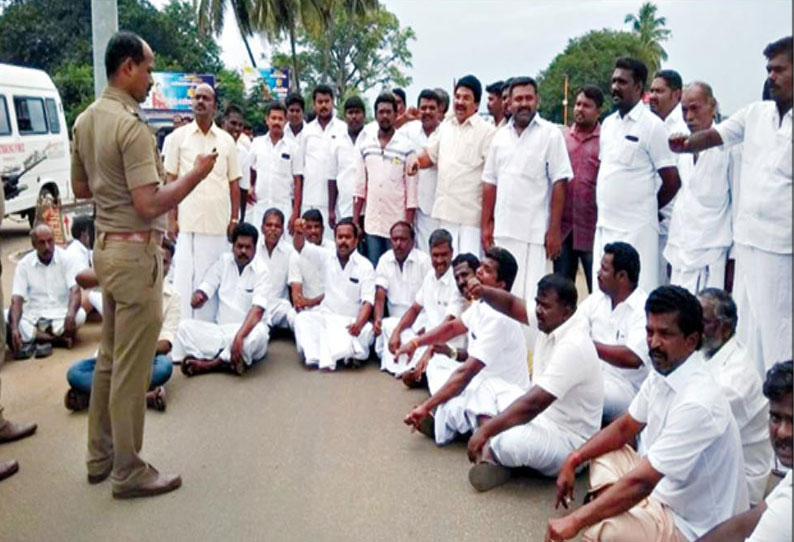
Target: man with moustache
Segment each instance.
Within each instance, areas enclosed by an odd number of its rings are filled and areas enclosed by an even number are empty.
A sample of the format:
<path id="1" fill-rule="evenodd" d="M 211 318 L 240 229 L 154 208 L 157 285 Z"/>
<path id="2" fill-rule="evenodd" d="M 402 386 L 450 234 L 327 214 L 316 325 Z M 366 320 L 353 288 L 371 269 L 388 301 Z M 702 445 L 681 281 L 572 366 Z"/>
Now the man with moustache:
<path id="1" fill-rule="evenodd" d="M 682 286 L 695 295 L 706 287 L 722 289 L 725 283 L 725 271 L 729 252 L 732 242 L 732 208 L 736 201 L 731 189 L 738 184 L 741 170 L 741 145 L 728 148 L 720 146 L 695 154 L 679 155 L 678 168 L 682 184 L 672 216 L 667 244 L 664 254 L 672 267 L 670 282 Z M 710 86 L 701 82 L 695 82 L 686 86 L 683 93 L 682 105 L 689 131 L 693 134 L 711 129 L 717 104 Z"/>
<path id="2" fill-rule="evenodd" d="M 563 275 L 575 282 L 579 262 L 581 262 L 589 293 L 592 291 L 593 240 L 597 214 L 595 201 L 596 195 L 596 180 L 599 166 L 600 126 L 599 119 L 603 102 L 603 94 L 596 85 L 585 85 L 577 95 L 574 107 L 574 124 L 562 129 L 574 177 L 568 181 L 561 227 L 562 242 L 560 256 L 553 262 L 554 272 Z"/>
<path id="3" fill-rule="evenodd" d="M 271 102 L 266 109 L 266 122 L 268 126 L 268 133 L 253 140 L 250 150 L 251 158 L 251 180 L 253 191 L 249 198 L 254 204 L 250 223 L 258 229 L 262 225 L 265 211 L 270 208 L 278 208 L 287 219 L 285 230 L 291 234 L 295 220 L 300 216 L 301 199 L 302 165 L 299 159 L 298 150 L 292 141 L 284 137 L 287 109 L 279 102 Z"/>
<path id="4" fill-rule="evenodd" d="M 351 96 L 344 103 L 344 118 L 347 125 L 347 131 L 346 135 L 338 137 L 332 143 L 329 165 L 328 180 L 329 224 L 332 229 L 336 225 L 337 218 L 353 216 L 353 195 L 359 164 L 359 150 L 357 146 L 357 142 L 364 126 L 365 108 L 363 100 L 357 96 Z"/>
<path id="5" fill-rule="evenodd" d="M 180 296 L 182 319 L 195 318 L 211 322 L 217 307 L 214 299 L 199 308 L 191 307 L 190 299 L 193 292 L 201 282 L 206 272 L 228 249 L 231 233 L 238 223 L 240 198 L 239 181 L 242 176 L 237 159 L 237 146 L 231 135 L 219 128 L 214 122 L 217 109 L 217 98 L 214 90 L 210 85 L 203 83 L 194 88 L 193 101 L 194 121 L 175 131 L 165 159 L 166 181 L 172 182 L 192 168 L 197 156 L 202 153 L 217 152 L 218 158 L 207 182 L 202 183 L 182 201 L 171 215 L 170 233 L 172 237 L 179 236 L 174 261 L 174 286 Z"/>
<path id="6" fill-rule="evenodd" d="M 493 120 L 495 126 L 499 128 L 506 125 L 504 104 L 502 96 L 502 91 L 505 84 L 503 81 L 498 81 L 486 86 L 486 91 L 488 95 L 487 109 Z"/>
<path id="7" fill-rule="evenodd" d="M 408 174 L 416 174 L 419 168 L 438 167 L 437 184 L 432 216 L 439 221 L 439 226 L 450 232 L 456 253 L 470 252 L 477 255 L 481 254 L 480 231 L 480 222 L 482 210 L 482 174 L 485 161 L 496 128 L 481 118 L 478 114 L 482 91 L 481 82 L 472 75 L 466 75 L 455 82 L 454 115 L 442 123 L 437 134 L 433 136 L 410 169 Z"/>
<path id="8" fill-rule="evenodd" d="M 562 242 L 561 225 L 568 179 L 573 176 L 564 139 L 560 130 L 537 114 L 539 103 L 536 81 L 529 77 L 518 77 L 513 79 L 510 93 L 513 116 L 505 129 L 497 132 L 491 144 L 483 172 L 482 209 L 481 218 L 482 246 L 485 251 L 496 243 L 511 252 L 518 262 L 518 274 L 511 290 L 513 294 L 526 300 L 529 305 L 530 327 L 535 327 L 533 304 L 538 281 L 545 275 L 547 258 L 553 260 L 560 256 Z"/>
<path id="9" fill-rule="evenodd" d="M 402 128 L 402 132 L 411 142 L 415 153 L 421 152 L 424 147 L 428 145 L 430 139 L 437 130 L 442 120 L 444 106 L 443 101 L 435 91 L 428 89 L 423 89 L 418 98 L 419 120 L 410 122 Z M 422 252 L 430 253 L 430 247 L 428 241 L 431 235 L 438 227 L 438 221 L 431 216 L 435 198 L 438 171 L 437 166 L 429 167 L 418 171 L 418 204 L 415 215 L 416 245 Z"/>
<path id="10" fill-rule="evenodd" d="M 240 137 L 245 125 L 245 121 L 242 109 L 235 104 L 229 103 L 224 112 L 223 125 L 223 129 L 231 135 L 236 144 L 237 151 L 238 163 L 241 173 L 241 177 L 239 182 L 240 196 L 240 222 L 245 221 L 246 210 L 249 192 L 251 187 L 250 147 L 251 141 L 245 141 Z"/>
<path id="11" fill-rule="evenodd" d="M 734 292 L 739 314 L 738 338 L 751 351 L 761 375 L 774 361 L 792 358 L 792 142 L 792 37 L 788 36 L 768 45 L 764 50 L 772 100 L 752 103 L 715 127 L 687 136 L 681 134 L 670 136 L 670 148 L 677 152 L 697 153 L 716 146 L 743 143 L 742 160 L 736 216 L 733 229 L 736 264 L 736 284 L 740 287 Z"/>
<path id="12" fill-rule="evenodd" d="M 570 454 L 564 462 L 557 480 L 556 506 L 572 505 L 576 470 L 590 461 L 590 487 L 584 506 L 563 517 L 548 519 L 545 542 L 560 542 L 574 539 L 580 531 L 584 541 L 664 540 L 668 542 L 691 541 L 731 516 L 748 509 L 747 486 L 743 472 L 742 449 L 738 430 L 727 400 L 697 351 L 702 343 L 703 325 L 701 304 L 692 294 L 679 286 L 662 286 L 651 292 L 646 302 L 648 348 L 654 369 L 649 375 L 626 413 Z M 632 447 L 638 435 L 641 439 L 640 452 Z"/>
<path id="13" fill-rule="evenodd" d="M 788 470 L 785 476 L 762 502 L 748 511 L 728 520 L 697 540 L 697 542 L 786 542 L 792 540 L 792 468 L 794 464 L 792 457 L 792 427 L 794 423 L 792 409 L 792 388 L 794 384 L 794 372 L 792 368 L 792 361 L 788 360 L 774 365 L 767 373 L 762 391 L 769 401 L 769 415 L 768 434 L 777 458 Z"/>

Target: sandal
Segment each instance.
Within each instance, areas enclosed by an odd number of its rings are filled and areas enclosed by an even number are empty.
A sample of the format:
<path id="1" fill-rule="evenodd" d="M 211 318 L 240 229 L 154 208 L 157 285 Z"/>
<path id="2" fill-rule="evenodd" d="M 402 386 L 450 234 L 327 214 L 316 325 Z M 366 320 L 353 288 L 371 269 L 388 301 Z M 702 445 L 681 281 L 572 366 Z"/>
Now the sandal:
<path id="1" fill-rule="evenodd" d="M 157 386 L 153 392 L 149 406 L 154 409 L 160 412 L 164 412 L 166 409 L 166 394 L 165 390 L 163 386 Z"/>

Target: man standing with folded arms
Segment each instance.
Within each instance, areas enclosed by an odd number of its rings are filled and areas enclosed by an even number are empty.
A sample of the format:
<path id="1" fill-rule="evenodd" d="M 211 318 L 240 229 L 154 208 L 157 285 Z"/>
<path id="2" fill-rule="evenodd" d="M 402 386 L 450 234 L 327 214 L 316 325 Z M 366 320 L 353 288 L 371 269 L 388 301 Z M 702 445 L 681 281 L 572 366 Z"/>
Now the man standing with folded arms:
<path id="1" fill-rule="evenodd" d="M 180 476 L 161 474 L 140 457 L 146 404 L 145 397 L 158 335 L 162 322 L 162 256 L 159 248 L 167 223 L 166 213 L 176 207 L 211 171 L 217 158 L 216 152 L 198 155 L 192 170 L 167 185 L 163 184 L 164 171 L 153 138 L 139 107 L 151 87 L 154 56 L 150 46 L 138 36 L 128 32 L 119 32 L 110 39 L 105 56 L 108 84 L 101 96 L 78 117 L 73 130 L 72 187 L 77 198 L 93 198 L 96 208 L 97 241 L 94 253 L 95 268 L 103 296 L 104 313 L 101 343 L 93 379 L 89 411 L 87 467 L 89 483 L 96 484 L 111 476 L 113 496 L 122 499 L 156 495 L 177 489 L 181 484 Z"/>

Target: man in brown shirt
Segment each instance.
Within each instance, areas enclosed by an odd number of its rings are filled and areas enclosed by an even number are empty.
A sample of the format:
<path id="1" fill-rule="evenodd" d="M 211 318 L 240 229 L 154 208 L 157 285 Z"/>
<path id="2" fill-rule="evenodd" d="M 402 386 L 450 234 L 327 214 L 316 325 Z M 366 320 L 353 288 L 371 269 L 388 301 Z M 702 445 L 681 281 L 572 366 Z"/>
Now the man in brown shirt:
<path id="1" fill-rule="evenodd" d="M 93 379 L 88 428 L 88 481 L 95 485 L 110 476 L 115 499 L 150 496 L 174 490 L 182 484 L 180 476 L 161 474 L 140 457 L 146 404 L 145 400 L 157 339 L 162 323 L 162 254 L 159 249 L 166 226 L 166 213 L 184 199 L 214 168 L 217 153 L 199 155 L 192 170 L 173 183 L 163 184 L 163 170 L 153 137 L 139 108 L 152 85 L 153 53 L 148 44 L 135 34 L 120 31 L 111 38 L 105 56 L 108 85 L 99 98 L 77 118 L 73 129 L 72 186 L 77 198 L 93 198 L 96 208 L 97 241 L 94 253 L 95 270 L 102 290 L 104 310 L 102 338 Z"/>

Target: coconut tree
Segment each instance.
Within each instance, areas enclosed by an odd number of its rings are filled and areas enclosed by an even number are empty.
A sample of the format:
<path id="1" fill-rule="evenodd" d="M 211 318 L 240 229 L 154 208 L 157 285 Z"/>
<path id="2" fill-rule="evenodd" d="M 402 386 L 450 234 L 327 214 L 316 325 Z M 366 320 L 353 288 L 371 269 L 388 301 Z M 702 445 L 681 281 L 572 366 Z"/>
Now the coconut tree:
<path id="1" fill-rule="evenodd" d="M 202 31 L 220 35 L 224 25 L 227 7 L 231 9 L 253 67 L 257 65 L 248 40 L 253 34 L 250 15 L 251 0 L 194 0 L 194 6 L 197 12 L 199 27 Z"/>
<path id="2" fill-rule="evenodd" d="M 657 16 L 657 6 L 650 2 L 645 2 L 640 8 L 638 14 L 627 13 L 623 22 L 631 25 L 633 34 L 637 35 L 643 45 L 645 54 L 644 59 L 648 64 L 649 72 L 653 73 L 659 69 L 662 60 L 667 60 L 668 56 L 661 43 L 668 40 L 671 36 L 671 31 L 666 28 L 666 17 Z"/>

